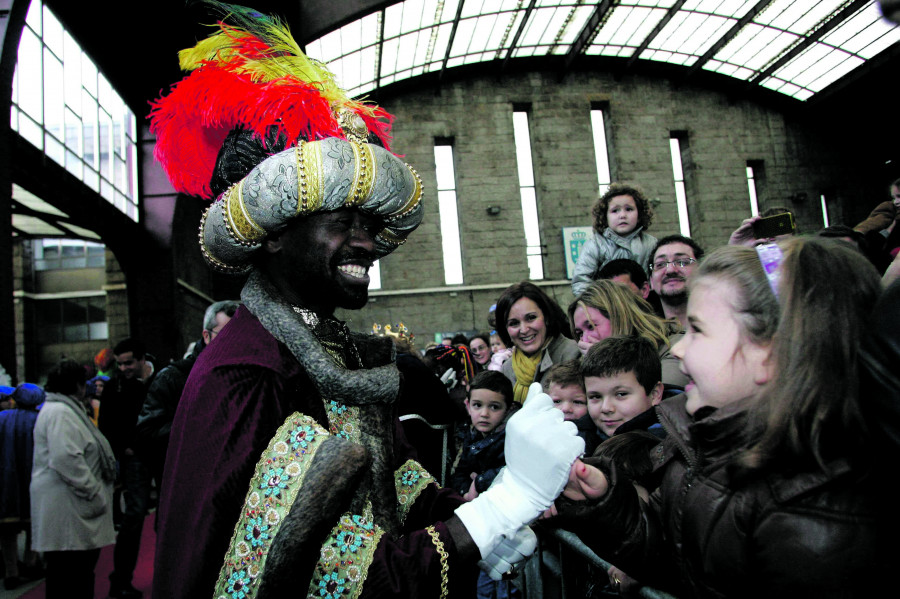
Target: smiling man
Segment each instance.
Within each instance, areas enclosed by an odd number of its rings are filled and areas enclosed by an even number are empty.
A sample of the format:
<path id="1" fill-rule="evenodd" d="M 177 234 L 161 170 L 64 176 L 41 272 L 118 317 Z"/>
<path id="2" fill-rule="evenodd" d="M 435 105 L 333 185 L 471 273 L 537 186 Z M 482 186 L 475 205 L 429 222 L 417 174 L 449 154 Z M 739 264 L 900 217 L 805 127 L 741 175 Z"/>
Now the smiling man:
<path id="1" fill-rule="evenodd" d="M 156 153 L 178 191 L 217 199 L 202 217 L 200 249 L 213 268 L 230 273 L 249 273 L 236 315 L 197 359 L 184 390 L 171 430 L 160 509 L 153 592 L 156 598 L 321 596 L 426 598 L 468 595 L 474 588 L 478 559 L 484 559 L 497 576 L 535 547 L 525 523 L 535 519 L 561 491 L 583 443 L 540 391 L 508 426 L 509 466 L 504 478 L 471 502 L 436 485 L 406 442 L 393 406 L 401 388 L 390 339 L 354 333 L 333 315 L 336 308 L 358 309 L 367 302 L 370 266 L 399 247 L 423 219 L 421 182 L 413 169 L 385 148 L 388 114 L 348 99 L 321 65 L 301 55 L 284 56 L 290 34 L 274 20 L 239 7 L 227 7 L 239 27 L 227 27 L 182 55 L 182 67 L 195 70 L 154 106 L 152 129 L 157 136 Z M 240 93 L 212 95 L 201 93 L 217 78 Z M 556 440 L 551 449 L 538 444 L 538 431 Z M 216 98 L 217 105 L 198 104 L 197 98 Z M 225 128 L 218 145 L 203 148 Z"/>
<path id="2" fill-rule="evenodd" d="M 703 250 L 693 239 L 680 235 L 670 235 L 659 240 L 652 253 L 650 282 L 651 288 L 659 297 L 663 310 L 664 318 L 675 318 L 683 328 L 687 326 L 686 317 L 687 297 L 688 299 L 687 280 L 704 254 Z"/>

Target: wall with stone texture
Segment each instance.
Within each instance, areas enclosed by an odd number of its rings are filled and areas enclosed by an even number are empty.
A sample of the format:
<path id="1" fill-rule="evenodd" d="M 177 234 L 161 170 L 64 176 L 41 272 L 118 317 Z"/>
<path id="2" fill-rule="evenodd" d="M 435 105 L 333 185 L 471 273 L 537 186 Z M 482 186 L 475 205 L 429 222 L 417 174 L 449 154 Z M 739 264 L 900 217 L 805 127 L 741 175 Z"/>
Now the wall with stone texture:
<path id="1" fill-rule="evenodd" d="M 731 231 L 750 214 L 746 167 L 749 160 L 763 164 L 758 185 L 760 211 L 772 206 L 786 206 L 794 211 L 802 232 L 813 232 L 823 226 L 819 197 L 825 193 L 832 224 L 843 222 L 843 214 L 854 212 L 847 199 L 852 198 L 853 174 L 845 150 L 825 129 L 755 103 L 730 99 L 715 91 L 637 76 L 616 79 L 604 73 L 573 73 L 561 84 L 554 73 L 535 72 L 446 83 L 438 94 L 432 87 L 379 100 L 395 116 L 393 148 L 418 170 L 426 189 L 426 220 L 403 247 L 381 262 L 383 292 L 372 292 L 370 305 L 357 312 L 341 311 L 354 330 L 369 331 L 373 322 L 403 322 L 421 339 L 429 339 L 438 331 L 486 329 L 486 312 L 505 286 L 528 277 L 512 122 L 513 107 L 528 106 L 547 289 L 565 308 L 572 299 L 566 280 L 561 227 L 591 225 L 590 208 L 597 195 L 597 177 L 589 113 L 593 105 L 606 107 L 606 134 L 613 180 L 639 182 L 655 205 L 655 217 L 649 232 L 657 237 L 679 232 L 669 141 L 672 131 L 687 136 L 684 152 L 691 235 L 708 250 L 726 242 Z M 444 286 L 440 223 L 436 197 L 433 146 L 436 138 L 453 140 L 464 276 L 463 288 Z M 502 208 L 498 216 L 489 216 L 485 209 L 493 204 Z"/>

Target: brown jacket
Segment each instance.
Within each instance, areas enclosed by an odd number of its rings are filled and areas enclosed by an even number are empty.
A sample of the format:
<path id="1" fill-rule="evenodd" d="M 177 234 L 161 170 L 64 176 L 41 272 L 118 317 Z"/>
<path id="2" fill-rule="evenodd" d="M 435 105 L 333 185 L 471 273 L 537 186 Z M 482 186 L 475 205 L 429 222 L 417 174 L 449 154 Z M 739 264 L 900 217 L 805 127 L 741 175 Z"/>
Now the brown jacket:
<path id="1" fill-rule="evenodd" d="M 879 204 L 870 214 L 866 219 L 854 227 L 854 230 L 858 231 L 864 234 L 871 232 L 876 232 L 884 230 L 900 217 L 900 212 L 896 209 L 891 201 L 887 201 Z"/>
<path id="2" fill-rule="evenodd" d="M 877 545 L 884 540 L 883 523 L 876 516 L 874 485 L 857 475 L 843 459 L 830 463 L 831 473 L 787 464 L 773 471 L 741 476 L 733 466 L 747 420 L 741 406 L 729 405 L 695 421 L 686 413 L 684 395 L 664 401 L 656 410 L 669 437 L 654 450 L 654 461 L 662 482 L 651 495 L 649 506 L 639 500 L 632 485 L 615 474 L 615 466 L 604 460 L 598 466 L 611 474 L 611 491 L 592 508 L 590 516 L 581 509 L 581 526 L 572 528 L 599 554 L 642 582 L 674 592 L 679 597 L 839 597 L 864 596 L 885 583 L 889 550 Z M 573 503 L 556 506 L 571 516 Z"/>

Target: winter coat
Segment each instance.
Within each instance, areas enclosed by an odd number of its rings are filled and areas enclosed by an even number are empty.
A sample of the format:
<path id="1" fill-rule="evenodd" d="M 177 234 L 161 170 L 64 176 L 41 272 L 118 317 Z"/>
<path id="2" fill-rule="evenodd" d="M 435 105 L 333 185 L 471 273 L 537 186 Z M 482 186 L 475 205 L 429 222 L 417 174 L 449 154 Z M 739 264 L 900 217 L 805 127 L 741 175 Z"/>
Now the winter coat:
<path id="1" fill-rule="evenodd" d="M 576 343 L 560 334 L 543 350 L 541 361 L 536 369 L 534 378 L 532 382 L 541 382 L 546 371 L 550 369 L 553 365 L 572 360 L 582 355 Z M 513 359 L 511 358 L 502 364 L 501 371 L 512 383 L 515 389 L 516 377 L 513 367 Z M 546 393 L 548 386 L 545 384 L 541 384 Z"/>
<path id="2" fill-rule="evenodd" d="M 617 259 L 630 259 L 636 261 L 646 272 L 651 258 L 651 254 L 657 242 L 656 238 L 644 232 L 642 227 L 638 227 L 631 233 L 626 236 L 620 236 L 607 226 L 602 235 L 595 232 L 592 238 L 587 240 L 583 245 L 573 273 L 572 284 L 573 295 L 577 298 L 595 278 L 596 274 L 607 262 Z"/>
<path id="3" fill-rule="evenodd" d="M 34 458 L 31 485 L 32 548 L 37 551 L 64 551 L 96 549 L 116 542 L 112 516 L 112 499 L 115 470 L 114 457 L 107 441 L 90 421 L 81 403 L 73 397 L 49 392 L 34 429 Z"/>
<path id="4" fill-rule="evenodd" d="M 29 487 L 33 460 L 33 431 L 38 415 L 38 411 L 45 398 L 45 392 L 39 387 L 29 383 L 23 383 L 11 394 L 15 401 L 15 408 L 0 412 L 0 522 L 12 522 L 27 521 L 30 517 Z"/>
<path id="5" fill-rule="evenodd" d="M 462 495 L 468 492 L 472 482 L 470 476 L 473 472 L 477 474 L 475 481 L 475 490 L 480 494 L 488 489 L 499 472 L 505 465 L 505 420 L 486 436 L 470 425 L 465 428 L 461 442 L 461 454 L 450 480 L 450 487 Z"/>
<path id="6" fill-rule="evenodd" d="M 686 411 L 684 394 L 658 405 L 657 414 L 669 437 L 653 451 L 655 466 L 663 481 L 651 495 L 649 505 L 639 500 L 632 485 L 617 475 L 614 464 L 603 458 L 591 458 L 610 478 L 610 491 L 596 503 L 557 501 L 563 524 L 573 529 L 600 555 L 644 583 L 673 592 L 677 597 L 836 597 L 877 596 L 872 591 L 885 583 L 886 564 L 896 556 L 896 550 L 887 551 L 880 533 L 885 527 L 876 503 L 879 489 L 870 477 L 861 476 L 842 458 L 831 461 L 828 474 L 815 466 L 777 462 L 759 472 L 748 473 L 735 467 L 735 458 L 743 446 L 737 442 L 746 426 L 746 406 L 731 404 L 694 420 Z"/>

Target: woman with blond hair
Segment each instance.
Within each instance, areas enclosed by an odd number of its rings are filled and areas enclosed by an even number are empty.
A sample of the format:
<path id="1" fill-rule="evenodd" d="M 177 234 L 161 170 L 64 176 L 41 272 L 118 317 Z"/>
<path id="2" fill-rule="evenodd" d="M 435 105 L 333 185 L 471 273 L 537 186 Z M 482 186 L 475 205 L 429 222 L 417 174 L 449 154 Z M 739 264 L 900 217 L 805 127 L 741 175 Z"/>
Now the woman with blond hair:
<path id="1" fill-rule="evenodd" d="M 665 385 L 683 387 L 688 379 L 679 369 L 680 361 L 670 353 L 670 347 L 681 338 L 681 333 L 673 333 L 677 329 L 654 314 L 649 303 L 622 285 L 609 280 L 600 280 L 592 283 L 569 305 L 568 312 L 569 321 L 573 336 L 582 352 L 586 353 L 592 345 L 610 336 L 640 336 L 649 340 L 656 346 L 662 365 L 662 381 Z"/>

